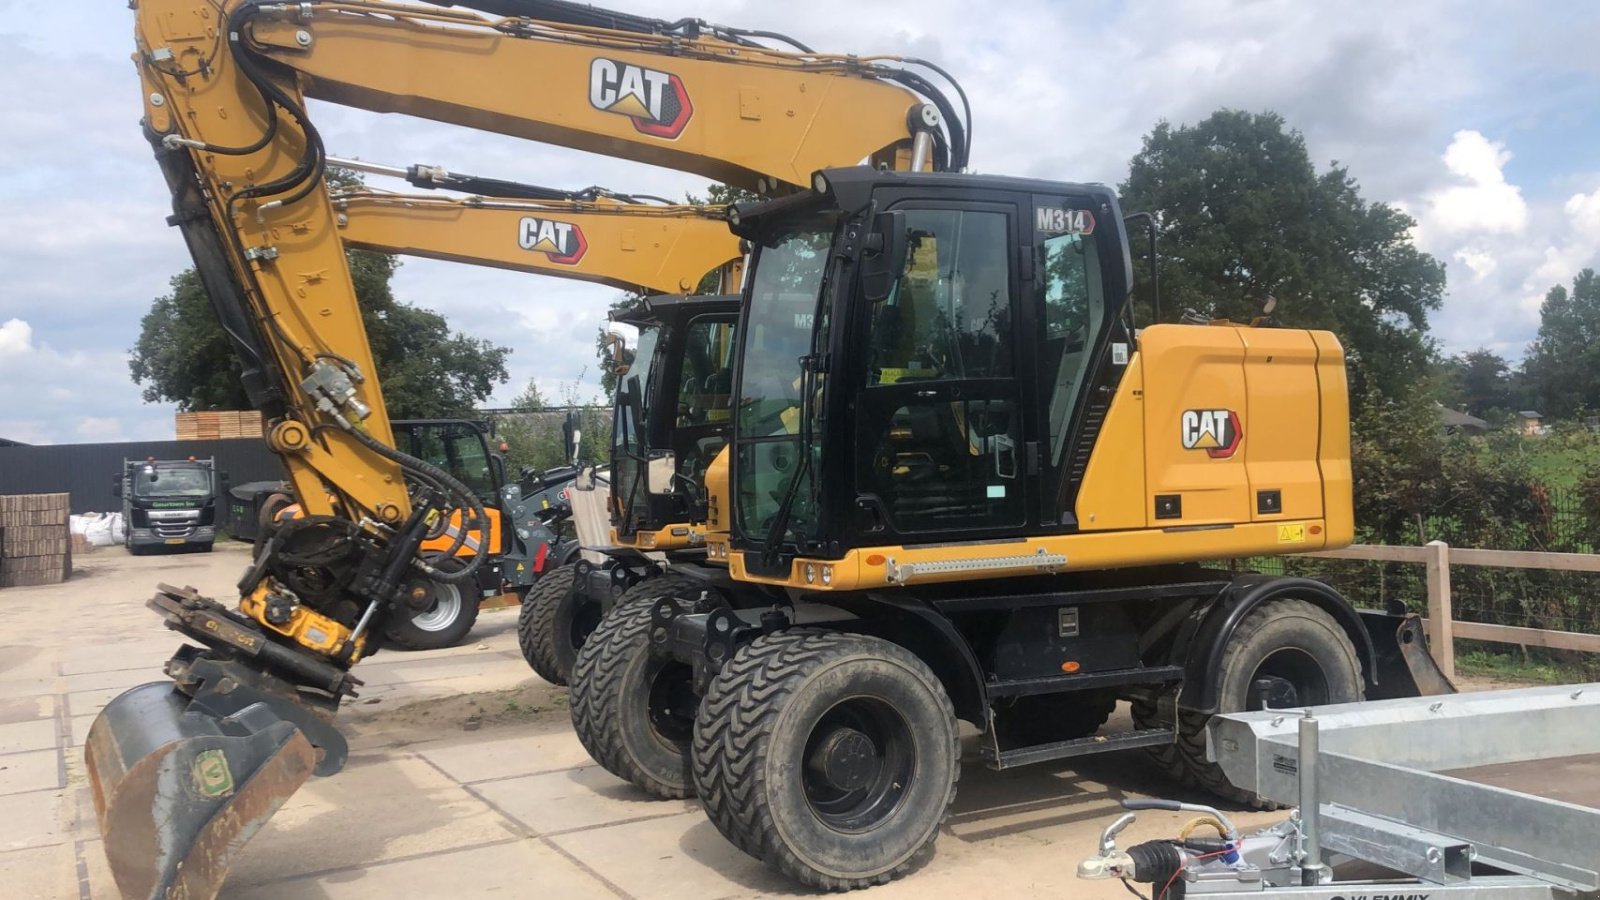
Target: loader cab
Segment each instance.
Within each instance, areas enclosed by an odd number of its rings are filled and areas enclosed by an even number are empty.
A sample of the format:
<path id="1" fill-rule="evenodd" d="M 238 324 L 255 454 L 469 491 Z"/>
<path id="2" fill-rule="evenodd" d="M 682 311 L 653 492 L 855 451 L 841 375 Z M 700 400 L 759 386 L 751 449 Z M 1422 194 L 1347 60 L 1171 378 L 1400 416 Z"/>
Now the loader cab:
<path id="1" fill-rule="evenodd" d="M 739 300 L 737 296 L 659 295 L 647 297 L 639 307 L 614 319 L 639 331 L 619 375 L 614 414 L 611 485 L 614 520 L 619 535 L 625 538 L 679 524 L 703 522 L 705 515 L 704 481 L 707 467 L 726 444 L 730 419 Z"/>
<path id="2" fill-rule="evenodd" d="M 391 423 L 397 449 L 444 469 L 474 492 L 487 505 L 498 505 L 501 486 L 505 479 L 504 458 L 490 451 L 486 438 L 489 426 L 484 423 L 452 419 L 423 419 L 419 420 L 398 420 Z"/>
<path id="3" fill-rule="evenodd" d="M 785 574 L 794 555 L 836 559 L 853 547 L 978 541 L 1074 531 L 1074 496 L 1106 409 L 1129 360 L 1132 338 L 1125 312 L 1132 272 L 1118 200 L 1108 187 L 988 176 L 882 172 L 856 168 L 820 171 L 811 192 L 739 208 L 735 230 L 755 246 L 746 295 L 730 465 L 734 544 L 754 574 Z"/>

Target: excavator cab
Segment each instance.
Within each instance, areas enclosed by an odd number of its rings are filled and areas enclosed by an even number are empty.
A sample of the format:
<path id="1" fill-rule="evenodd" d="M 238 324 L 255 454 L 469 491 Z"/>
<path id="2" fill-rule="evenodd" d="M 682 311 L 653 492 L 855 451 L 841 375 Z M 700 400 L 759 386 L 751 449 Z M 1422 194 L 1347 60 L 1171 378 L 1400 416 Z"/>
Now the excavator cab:
<path id="1" fill-rule="evenodd" d="M 645 298 L 638 308 L 618 315 L 615 321 L 639 329 L 632 360 L 619 376 L 614 415 L 612 458 L 612 504 L 617 541 L 649 550 L 688 546 L 687 527 L 705 521 L 705 470 L 726 444 L 729 425 L 739 300 L 735 295 L 658 295 Z M 673 534 L 674 527 L 685 529 L 685 535 Z"/>

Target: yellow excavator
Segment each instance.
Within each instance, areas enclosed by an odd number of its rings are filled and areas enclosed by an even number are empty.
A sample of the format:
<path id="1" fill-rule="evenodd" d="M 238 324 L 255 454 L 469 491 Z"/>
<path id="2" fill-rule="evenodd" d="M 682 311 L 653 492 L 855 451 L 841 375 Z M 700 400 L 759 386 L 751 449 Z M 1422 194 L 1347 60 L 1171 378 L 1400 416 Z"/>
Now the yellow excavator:
<path id="1" fill-rule="evenodd" d="M 502 586 L 523 596 L 518 631 L 520 649 L 535 672 L 554 684 L 566 684 L 576 652 L 617 596 L 663 570 L 649 552 L 666 553 L 683 565 L 703 564 L 703 472 L 726 439 L 730 365 L 742 262 L 738 238 L 727 229 L 725 206 L 684 204 L 596 187 L 572 191 L 463 174 L 427 164 L 402 167 L 329 157 L 330 166 L 405 180 L 418 189 L 454 191 L 468 196 L 398 193 L 367 187 L 333 192 L 341 239 L 350 247 L 587 281 L 643 295 L 641 306 L 618 317 L 641 333 L 621 393 L 625 426 L 610 451 L 620 491 L 614 503 L 616 526 L 598 522 L 598 531 L 610 530 L 610 542 L 586 548 L 604 559 L 599 566 L 579 560 L 575 541 L 563 545 L 553 557 L 549 545 L 532 546 L 524 539 L 548 536 L 519 496 L 486 499 L 492 545 L 501 549 L 479 573 L 481 586 L 498 594 Z M 415 618 L 428 622 L 426 633 L 406 623 L 391 623 L 391 638 L 412 647 L 424 647 L 471 627 L 465 618 L 446 620 L 443 610 L 467 611 L 450 585 L 433 586 L 437 601 L 419 609 Z M 670 457 L 677 476 L 668 493 L 650 494 L 626 473 L 639 471 L 635 458 Z M 690 294 L 713 274 L 718 294 Z M 521 510 L 523 521 L 499 524 L 505 512 Z M 573 517 L 587 515 L 588 505 L 576 504 Z M 422 550 L 441 550 L 438 537 Z"/>
<path id="2" fill-rule="evenodd" d="M 691 171 L 752 191 L 777 195 L 806 182 L 818 167 L 858 160 L 904 169 L 917 147 L 931 165 L 961 169 L 967 150 L 964 122 L 918 60 L 821 54 L 779 37 L 686 19 L 673 22 L 616 14 L 555 0 L 482 0 L 445 7 L 372 0 L 279 3 L 248 0 L 139 0 L 133 6 L 145 129 L 174 198 L 171 223 L 181 230 L 220 322 L 242 363 L 244 389 L 268 422 L 267 443 L 283 458 L 302 516 L 278 528 L 239 583 L 236 603 L 162 585 L 150 603 L 187 642 L 166 664 L 167 680 L 136 688 L 110 702 L 91 727 L 85 759 L 111 872 L 126 896 L 212 897 L 246 841 L 312 773 L 330 775 L 343 767 L 348 747 L 332 721 L 340 703 L 361 687 L 351 668 L 380 648 L 384 623 L 433 582 L 468 584 L 483 559 L 476 554 L 446 571 L 419 551 L 453 509 L 459 516 L 454 543 L 488 524 L 480 498 L 450 472 L 396 449 L 344 259 L 337 211 L 322 182 L 329 159 L 305 105 L 308 97 L 381 112 L 399 112 Z"/>

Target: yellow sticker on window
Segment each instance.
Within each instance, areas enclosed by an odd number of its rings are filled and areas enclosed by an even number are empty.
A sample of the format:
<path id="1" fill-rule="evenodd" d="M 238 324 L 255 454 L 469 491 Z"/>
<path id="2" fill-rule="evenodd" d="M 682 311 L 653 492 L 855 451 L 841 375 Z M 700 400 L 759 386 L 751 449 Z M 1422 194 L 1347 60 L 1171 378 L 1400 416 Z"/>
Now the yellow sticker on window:
<path id="1" fill-rule="evenodd" d="M 1278 542 L 1282 544 L 1306 542 L 1306 532 L 1304 523 L 1296 523 L 1292 524 L 1278 524 Z"/>

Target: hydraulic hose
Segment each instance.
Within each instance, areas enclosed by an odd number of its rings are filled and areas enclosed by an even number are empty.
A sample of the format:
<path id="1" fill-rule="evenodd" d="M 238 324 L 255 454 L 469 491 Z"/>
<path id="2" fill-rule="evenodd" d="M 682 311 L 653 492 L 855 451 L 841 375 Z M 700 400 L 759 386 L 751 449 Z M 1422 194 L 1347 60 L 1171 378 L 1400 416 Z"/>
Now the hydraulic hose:
<path id="1" fill-rule="evenodd" d="M 464 543 L 468 533 L 476 529 L 486 541 L 488 517 L 481 500 L 473 491 L 446 471 L 428 462 L 385 445 L 359 429 L 351 427 L 347 432 L 365 447 L 408 470 L 414 472 L 445 486 L 458 502 L 453 505 L 465 512 L 470 512 L 470 517 L 464 517 L 463 526 L 444 555 L 452 557 Z M 455 585 L 466 583 L 474 576 L 487 550 L 482 550 L 467 559 L 461 568 L 451 573 L 418 561 L 423 571 L 442 583 Z"/>

